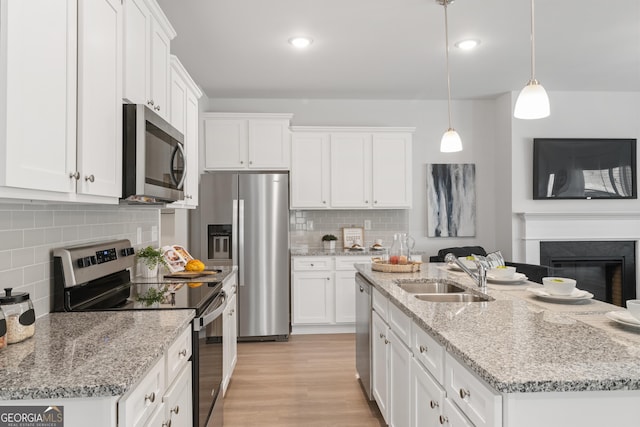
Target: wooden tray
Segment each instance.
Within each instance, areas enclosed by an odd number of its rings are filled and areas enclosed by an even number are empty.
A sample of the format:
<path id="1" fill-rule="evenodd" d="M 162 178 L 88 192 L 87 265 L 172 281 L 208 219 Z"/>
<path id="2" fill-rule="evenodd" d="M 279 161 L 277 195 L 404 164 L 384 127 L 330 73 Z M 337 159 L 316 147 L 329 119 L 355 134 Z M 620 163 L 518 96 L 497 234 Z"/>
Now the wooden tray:
<path id="1" fill-rule="evenodd" d="M 421 262 L 411 261 L 406 264 L 393 264 L 387 263 L 380 261 L 373 261 L 371 265 L 372 270 L 381 272 L 398 273 L 408 273 L 420 271 Z"/>
<path id="2" fill-rule="evenodd" d="M 211 275 L 217 274 L 218 270 L 205 270 L 200 272 L 184 271 L 171 273 L 163 276 L 165 278 L 187 279 L 191 279 Z"/>

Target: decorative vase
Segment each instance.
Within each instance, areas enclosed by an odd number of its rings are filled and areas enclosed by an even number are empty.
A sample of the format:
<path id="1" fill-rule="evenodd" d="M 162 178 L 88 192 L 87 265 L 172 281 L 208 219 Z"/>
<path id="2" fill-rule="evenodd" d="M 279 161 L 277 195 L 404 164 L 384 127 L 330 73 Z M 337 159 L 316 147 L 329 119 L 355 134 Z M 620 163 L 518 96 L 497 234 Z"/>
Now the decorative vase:
<path id="1" fill-rule="evenodd" d="M 149 268 L 146 264 L 142 263 L 140 265 L 141 276 L 145 278 L 152 278 L 157 277 L 158 273 L 158 265 L 156 264 L 153 268 Z"/>
<path id="2" fill-rule="evenodd" d="M 324 250 L 327 251 L 335 251 L 335 245 L 336 241 L 334 240 L 330 240 L 332 241 L 323 241 Z"/>

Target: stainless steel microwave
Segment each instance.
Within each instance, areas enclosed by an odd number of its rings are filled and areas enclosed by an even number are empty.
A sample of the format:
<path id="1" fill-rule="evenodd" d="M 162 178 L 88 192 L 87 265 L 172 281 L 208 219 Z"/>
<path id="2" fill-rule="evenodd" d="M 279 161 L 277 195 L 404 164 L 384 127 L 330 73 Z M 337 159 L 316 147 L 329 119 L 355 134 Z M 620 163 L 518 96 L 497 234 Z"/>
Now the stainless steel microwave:
<path id="1" fill-rule="evenodd" d="M 186 161 L 184 149 L 184 138 L 182 134 L 161 117 L 149 108 L 142 104 L 124 104 L 123 109 L 123 199 L 135 202 L 171 202 L 183 199 L 183 186 L 186 175 Z"/>

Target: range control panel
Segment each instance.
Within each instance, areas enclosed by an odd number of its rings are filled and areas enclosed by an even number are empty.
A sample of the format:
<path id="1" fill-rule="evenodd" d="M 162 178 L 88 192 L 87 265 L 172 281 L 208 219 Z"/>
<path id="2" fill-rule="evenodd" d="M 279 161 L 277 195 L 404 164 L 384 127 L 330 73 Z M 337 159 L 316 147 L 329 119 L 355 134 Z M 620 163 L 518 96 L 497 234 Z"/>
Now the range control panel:
<path id="1" fill-rule="evenodd" d="M 135 264 L 135 251 L 128 239 L 87 244 L 64 248 L 54 250 L 54 262 L 59 262 L 64 272 L 65 280 L 65 287 L 78 285 L 122 270 L 129 269 Z"/>

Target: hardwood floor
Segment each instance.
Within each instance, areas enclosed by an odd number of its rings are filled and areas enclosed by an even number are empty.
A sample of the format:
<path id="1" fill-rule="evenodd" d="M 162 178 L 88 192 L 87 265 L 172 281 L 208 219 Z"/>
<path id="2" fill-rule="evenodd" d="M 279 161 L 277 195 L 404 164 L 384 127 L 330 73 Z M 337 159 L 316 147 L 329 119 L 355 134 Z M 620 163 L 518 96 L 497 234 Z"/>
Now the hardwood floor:
<path id="1" fill-rule="evenodd" d="M 316 427 L 377 427 L 386 426 L 374 402 L 369 403 L 355 375 L 355 336 L 351 334 L 329 335 L 292 335 L 288 342 L 274 342 L 238 343 L 238 362 L 224 400 L 224 427 L 270 426 L 287 427 L 291 426 Z"/>

